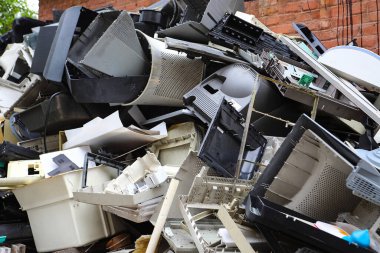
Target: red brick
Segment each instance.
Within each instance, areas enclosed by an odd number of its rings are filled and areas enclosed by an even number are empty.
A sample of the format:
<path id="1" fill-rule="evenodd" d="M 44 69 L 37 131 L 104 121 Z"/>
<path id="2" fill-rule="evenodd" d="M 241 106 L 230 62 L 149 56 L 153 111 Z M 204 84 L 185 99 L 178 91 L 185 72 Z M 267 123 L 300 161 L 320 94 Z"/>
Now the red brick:
<path id="1" fill-rule="evenodd" d="M 378 39 L 376 35 L 371 35 L 369 36 L 363 36 L 363 44 L 362 46 L 366 48 L 378 48 L 379 46 L 377 40 L 378 42 Z"/>
<path id="2" fill-rule="evenodd" d="M 369 24 L 364 24 L 362 28 L 363 34 L 364 35 L 377 35 L 378 30 L 378 26 L 377 23 L 371 23 Z"/>
<path id="3" fill-rule="evenodd" d="M 338 6 L 334 6 L 330 8 L 330 17 L 338 17 L 338 13 L 341 18 L 343 15 L 343 9 L 341 4 L 338 8 Z M 346 13 L 346 8 L 345 11 Z"/>
<path id="4" fill-rule="evenodd" d="M 323 45 L 327 48 L 331 48 L 337 46 L 337 44 L 336 39 L 332 39 L 334 40 L 323 41 Z"/>
<path id="5" fill-rule="evenodd" d="M 315 20 L 313 21 L 308 24 L 308 28 L 312 31 L 316 31 L 320 30 L 320 24 L 319 20 Z"/>
<path id="6" fill-rule="evenodd" d="M 301 1 L 298 1 L 294 2 L 290 2 L 285 5 L 283 9 L 282 7 L 280 10 L 280 12 L 285 13 L 298 13 L 302 10 L 302 6 Z"/>
<path id="7" fill-rule="evenodd" d="M 331 30 L 320 31 L 316 31 L 315 34 L 319 40 L 324 41 L 335 39 L 336 39 L 337 35 L 336 34 L 336 30 L 333 30 L 329 29 Z"/>
<path id="8" fill-rule="evenodd" d="M 291 13 L 290 14 L 286 14 L 278 15 L 279 19 L 280 19 L 282 24 L 291 23 L 296 19 L 294 18 L 298 15 Z"/>
<path id="9" fill-rule="evenodd" d="M 322 0 L 324 6 L 328 7 L 330 6 L 334 6 L 338 4 L 338 0 Z"/>
<path id="10" fill-rule="evenodd" d="M 379 15 L 375 12 L 370 12 L 366 14 L 363 14 L 363 22 L 367 23 L 368 22 L 377 22 L 378 16 L 380 17 L 380 13 Z"/>
<path id="11" fill-rule="evenodd" d="M 353 3 L 352 6 L 352 13 L 353 15 L 358 14 L 360 14 L 362 12 L 361 7 L 361 3 L 359 2 L 355 2 L 357 3 Z"/>
<path id="12" fill-rule="evenodd" d="M 282 21 L 278 15 L 274 15 L 270 16 L 267 16 L 260 19 L 260 21 L 264 23 L 267 26 L 271 26 L 276 25 L 280 23 L 280 19 L 282 23 Z"/>
<path id="13" fill-rule="evenodd" d="M 277 33 L 284 34 L 294 34 L 295 32 L 291 24 L 290 23 L 288 24 L 283 24 L 271 27 L 272 30 Z"/>
<path id="14" fill-rule="evenodd" d="M 368 1 L 368 2 L 364 4 L 363 8 L 365 9 L 363 10 L 369 12 L 376 11 L 377 7 L 376 1 Z"/>
<path id="15" fill-rule="evenodd" d="M 265 8 L 261 10 L 260 9 L 260 13 L 263 13 L 260 15 L 265 16 L 274 15 L 278 13 L 278 7 L 276 6 L 269 6 Z"/>
<path id="16" fill-rule="evenodd" d="M 312 30 L 327 47 L 336 46 L 337 24 L 339 28 L 338 31 L 339 42 L 342 42 L 341 38 L 344 37 L 344 42 L 346 42 L 346 34 L 347 30 L 345 17 L 343 20 L 343 13 L 342 4 L 340 7 L 340 19 L 337 21 L 338 13 L 338 0 L 257 0 L 253 1 L 245 2 L 246 12 L 253 14 L 271 29 L 276 32 L 288 34 L 295 34 L 291 24 L 293 22 L 304 23 Z M 361 34 L 363 34 L 363 46 L 377 53 L 378 46 L 377 43 L 377 28 L 376 24 L 377 20 L 376 4 L 376 0 L 352 0 L 353 22 L 353 37 L 357 38 L 359 43 L 361 40 Z M 117 9 L 135 11 L 142 7 L 149 5 L 159 0 L 114 0 L 110 1 L 106 0 L 40 0 L 39 18 L 43 20 L 52 19 L 52 9 L 65 9 L 74 5 L 83 5 L 91 9 L 98 8 L 110 4 Z M 349 38 L 351 29 L 349 26 Z"/>
<path id="17" fill-rule="evenodd" d="M 321 20 L 320 22 L 320 26 L 321 30 L 324 30 L 331 27 L 331 21 L 329 20 Z"/>
<path id="18" fill-rule="evenodd" d="M 309 11 L 317 9 L 321 8 L 320 7 L 320 1 L 318 0 L 308 0 L 310 1 L 303 2 L 302 5 L 302 10 L 305 11 Z"/>

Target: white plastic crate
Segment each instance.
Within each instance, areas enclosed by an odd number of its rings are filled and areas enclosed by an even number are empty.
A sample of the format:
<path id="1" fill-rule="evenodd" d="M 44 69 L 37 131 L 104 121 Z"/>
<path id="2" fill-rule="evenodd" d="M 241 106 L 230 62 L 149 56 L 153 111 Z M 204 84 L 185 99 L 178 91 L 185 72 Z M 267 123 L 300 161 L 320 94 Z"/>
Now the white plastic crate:
<path id="1" fill-rule="evenodd" d="M 23 210 L 27 211 L 34 239 L 38 252 L 48 252 L 67 248 L 83 246 L 97 240 L 111 235 L 108 221 L 100 206 L 77 202 L 73 198 L 73 191 L 79 190 L 81 179 L 82 171 L 78 170 L 42 180 L 13 191 Z M 97 185 L 114 178 L 116 170 L 104 166 L 100 166 L 95 168 L 90 169 L 88 175 L 88 185 Z"/>

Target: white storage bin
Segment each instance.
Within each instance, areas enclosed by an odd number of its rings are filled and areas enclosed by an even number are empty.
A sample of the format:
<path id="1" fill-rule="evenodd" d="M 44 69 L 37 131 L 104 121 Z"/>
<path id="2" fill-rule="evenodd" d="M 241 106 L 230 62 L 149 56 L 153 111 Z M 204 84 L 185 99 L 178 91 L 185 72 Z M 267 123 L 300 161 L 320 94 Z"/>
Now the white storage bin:
<path id="1" fill-rule="evenodd" d="M 13 191 L 23 210 L 27 211 L 36 247 L 39 252 L 48 252 L 73 247 L 78 247 L 83 246 L 97 240 L 111 235 L 107 218 L 100 206 L 83 203 L 73 200 L 73 191 L 77 191 L 80 187 L 82 171 L 78 170 L 42 180 Z M 103 166 L 99 166 L 89 170 L 88 175 L 88 185 L 97 185 L 102 183 L 115 177 L 116 170 Z"/>

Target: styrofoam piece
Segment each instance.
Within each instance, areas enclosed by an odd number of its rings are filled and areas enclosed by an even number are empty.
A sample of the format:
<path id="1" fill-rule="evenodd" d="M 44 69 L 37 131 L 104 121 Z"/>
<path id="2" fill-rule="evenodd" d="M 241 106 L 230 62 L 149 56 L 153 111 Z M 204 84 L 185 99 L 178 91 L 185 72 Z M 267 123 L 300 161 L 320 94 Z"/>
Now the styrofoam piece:
<path id="1" fill-rule="evenodd" d="M 43 170 L 41 167 L 41 161 L 39 160 L 25 160 L 23 161 L 11 161 L 8 163 L 7 172 L 7 177 L 9 178 L 14 177 L 18 177 L 35 176 L 44 177 L 45 175 Z"/>
<path id="2" fill-rule="evenodd" d="M 198 151 L 200 146 L 201 138 L 201 134 L 196 128 L 194 122 L 187 122 L 171 126 L 168 130 L 168 136 L 161 140 L 154 143 L 150 146 L 148 148 L 158 159 L 162 165 L 166 165 L 179 167 L 185 160 L 191 151 Z"/>
<path id="3" fill-rule="evenodd" d="M 40 155 L 41 165 L 41 166 L 45 173 L 45 177 L 51 177 L 47 174 L 52 171 L 58 167 L 58 165 L 54 163 L 53 158 L 57 156 L 62 154 L 66 156 L 68 158 L 80 168 L 82 168 L 84 163 L 84 160 L 86 153 L 91 152 L 91 150 L 89 146 L 84 146 L 82 147 L 74 148 L 66 150 L 53 152 L 42 154 Z M 88 166 L 90 166 L 87 168 L 91 168 L 96 166 L 94 162 L 90 161 Z"/>
<path id="4" fill-rule="evenodd" d="M 118 194 L 126 194 L 130 195 L 150 189 L 157 187 L 161 184 L 166 181 L 167 175 L 164 169 L 161 165 L 157 158 L 153 153 L 148 152 L 145 156 L 137 158 L 137 160 L 131 165 L 124 169 L 122 173 L 117 178 L 113 180 L 107 185 L 105 189 L 105 193 Z"/>
<path id="5" fill-rule="evenodd" d="M 79 190 L 73 193 L 74 199 L 81 202 L 98 205 L 118 206 L 129 207 L 137 207 L 141 203 L 157 198 L 166 194 L 167 189 L 168 185 L 165 181 L 160 187 L 158 187 L 131 195 L 116 194 L 112 194 L 104 193 L 105 186 L 110 182 L 105 183 L 100 185 L 92 186 Z"/>
<path id="6" fill-rule="evenodd" d="M 77 190 L 80 186 L 82 174 L 82 170 L 77 170 L 39 181 L 13 191 L 22 209 L 27 211 L 28 216 L 34 239 L 38 252 L 48 252 L 73 247 L 79 247 L 110 235 L 107 221 L 103 212 L 99 206 L 82 203 L 73 200 L 73 191 Z M 97 185 L 109 180 L 115 176 L 114 169 L 104 166 L 100 166 L 89 170 L 88 179 L 88 185 Z"/>
<path id="7" fill-rule="evenodd" d="M 87 123 L 81 128 L 65 131 L 67 139 L 67 142 L 62 145 L 64 149 L 88 145 L 92 148 L 96 150 L 105 146 L 111 152 L 126 152 L 153 142 L 163 138 L 167 136 L 166 124 L 164 122 L 149 130 L 143 130 L 134 126 L 124 127 L 120 119 L 118 110 L 104 119 L 97 118 Z"/>
<path id="8" fill-rule="evenodd" d="M 111 76 L 120 77 L 138 75 L 142 75 L 146 66 L 146 59 L 145 54 L 141 46 L 135 30 L 133 21 L 127 11 L 123 11 L 104 33 L 87 53 L 81 62 L 85 65 L 99 71 L 107 74 Z"/>
<path id="9" fill-rule="evenodd" d="M 148 41 L 151 50 L 152 64 L 149 80 L 141 95 L 133 101 L 124 105 L 152 105 L 175 106 L 183 106 L 182 96 L 199 83 L 203 78 L 205 66 L 201 59 L 189 59 L 185 53 L 178 53 L 178 51 L 166 49 L 165 43 L 139 32 Z"/>
<path id="10" fill-rule="evenodd" d="M 334 73 L 342 77 L 366 88 L 375 91 L 380 92 L 380 75 L 379 71 L 380 67 L 380 56 L 364 48 L 353 46 L 338 46 L 329 49 L 317 59 L 318 61 L 327 67 Z"/>
<path id="11" fill-rule="evenodd" d="M 349 99 L 358 107 L 372 119 L 377 123 L 380 124 L 380 111 L 372 104 L 349 82 L 337 76 L 324 66 L 317 61 L 312 57 L 302 50 L 298 45 L 288 38 L 281 36 L 280 39 L 285 44 L 316 71 L 328 81 L 341 92 L 345 96 Z"/>

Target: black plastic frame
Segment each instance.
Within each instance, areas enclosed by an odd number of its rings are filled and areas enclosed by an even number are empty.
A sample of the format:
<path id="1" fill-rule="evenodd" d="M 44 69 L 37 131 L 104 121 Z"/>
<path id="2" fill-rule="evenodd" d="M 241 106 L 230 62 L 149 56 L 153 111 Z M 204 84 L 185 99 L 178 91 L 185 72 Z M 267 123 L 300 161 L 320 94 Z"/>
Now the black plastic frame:
<path id="1" fill-rule="evenodd" d="M 302 221 L 301 220 L 312 223 L 317 222 L 315 220 L 286 208 L 259 197 L 249 196 L 246 208 L 246 217 L 249 222 L 260 230 L 270 245 L 274 253 L 284 253 L 293 252 L 288 250 L 288 247 L 292 244 L 296 244 L 297 247 L 311 247 L 325 252 L 344 253 L 368 253 L 373 251 L 363 248 L 357 246 L 317 228 Z M 285 235 L 288 240 L 286 244 L 281 239 Z"/>
<path id="2" fill-rule="evenodd" d="M 203 160 L 206 164 L 226 177 L 234 177 L 236 169 L 244 128 L 242 124 L 244 120 L 243 116 L 233 108 L 233 106 L 223 99 L 218 111 L 211 123 L 206 134 L 198 154 L 199 158 Z M 239 178 L 242 179 L 251 179 L 258 166 L 257 164 L 261 159 L 268 141 L 250 124 L 245 148 L 244 157 Z M 253 154 L 253 158 L 249 156 Z"/>
<path id="3" fill-rule="evenodd" d="M 302 114 L 291 131 L 288 135 L 264 171 L 259 178 L 250 194 L 251 195 L 263 197 L 267 189 L 271 184 L 276 176 L 279 172 L 306 130 L 310 130 L 318 136 L 341 155 L 349 162 L 356 166 L 359 162 L 361 160 L 359 156 L 355 154 L 352 150 L 337 138 L 317 123 L 307 116 L 308 115 Z"/>
<path id="4" fill-rule="evenodd" d="M 79 29 L 79 33 L 83 32 L 88 26 L 95 18 L 98 14 L 95 12 L 80 6 L 76 6 L 68 9 L 64 12 L 60 19 L 58 27 L 53 41 L 51 46 L 44 70 L 43 75 L 46 79 L 51 81 L 60 83 L 62 80 L 64 72 L 65 64 L 72 41 L 75 34 Z"/>
<path id="5" fill-rule="evenodd" d="M 23 160 L 38 159 L 39 157 L 39 153 L 33 150 L 26 148 L 4 141 L 0 146 L 0 161 L 10 161 Z"/>

